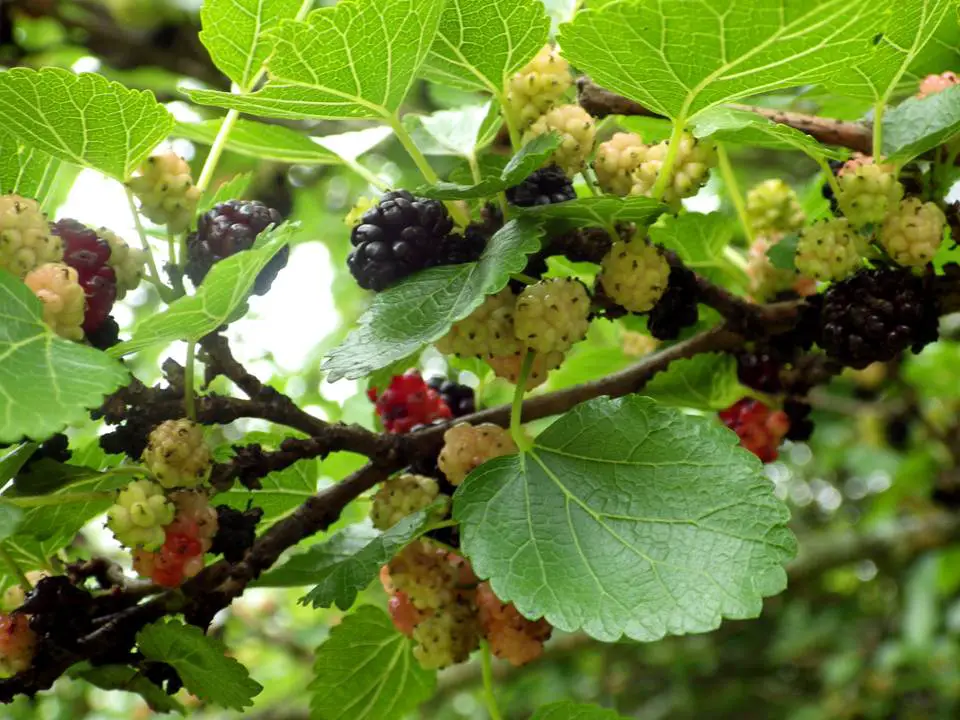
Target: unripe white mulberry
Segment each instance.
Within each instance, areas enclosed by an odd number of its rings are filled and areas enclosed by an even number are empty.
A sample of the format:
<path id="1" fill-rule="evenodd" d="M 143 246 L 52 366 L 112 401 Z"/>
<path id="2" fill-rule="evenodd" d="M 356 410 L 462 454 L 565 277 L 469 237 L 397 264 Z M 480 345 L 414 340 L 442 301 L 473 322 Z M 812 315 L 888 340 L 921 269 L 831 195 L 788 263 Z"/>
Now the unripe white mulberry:
<path id="1" fill-rule="evenodd" d="M 111 250 L 108 264 L 114 269 L 116 276 L 117 301 L 122 299 L 128 291 L 135 289 L 139 284 L 142 278 L 146 261 L 146 251 L 129 246 L 122 238 L 106 228 L 101 227 L 96 232 L 101 239 L 107 242 Z"/>
<path id="2" fill-rule="evenodd" d="M 444 446 L 439 455 L 438 465 L 452 485 L 460 485 L 468 474 L 478 466 L 493 458 L 515 453 L 518 449 L 509 431 L 498 426 L 488 423 L 473 426 L 467 423 L 459 423 L 444 433 Z"/>
<path id="3" fill-rule="evenodd" d="M 190 172 L 190 168 L 186 161 L 174 153 L 170 152 L 149 157 L 140 168 L 140 175 L 128 181 L 127 185 L 140 201 L 142 214 L 156 224 L 166 224 L 169 231 L 173 233 L 183 232 L 189 228 L 196 211 L 201 192 L 194 184 Z"/>
<path id="4" fill-rule="evenodd" d="M 111 530 L 118 541 L 129 548 L 142 548 L 148 550 L 156 550 L 164 543 L 165 537 L 164 527 L 173 521 L 175 514 L 175 505 L 166 499 L 163 488 L 145 478 L 131 483 L 119 493 L 115 504 L 107 510 L 107 527 Z"/>
<path id="5" fill-rule="evenodd" d="M 510 355 L 519 352 L 520 345 L 514 334 L 514 317 L 516 297 L 510 288 L 506 287 L 498 293 L 487 297 L 481 305 L 468 317 L 454 324 L 448 333 L 436 343 L 437 350 L 446 354 L 455 354 L 461 357 L 475 357 L 484 358 L 495 355 Z"/>
<path id="6" fill-rule="evenodd" d="M 602 271 L 599 277 L 599 281 L 605 293 L 615 302 L 631 312 L 643 313 L 650 310 L 656 303 L 667 289 L 670 271 L 669 265 L 656 248 L 636 239 L 628 243 L 620 241 L 614 243 L 601 262 Z"/>
<path id="7" fill-rule="evenodd" d="M 403 473 L 385 481 L 373 498 L 371 509 L 371 517 L 374 527 L 381 530 L 388 530 L 405 517 L 430 505 L 439 495 L 438 483 L 434 478 L 410 473 Z"/>
<path id="8" fill-rule="evenodd" d="M 880 233 L 881 244 L 894 261 L 901 265 L 918 267 L 923 266 L 930 262 L 941 245 L 946 218 L 943 212 L 935 203 L 927 202 L 911 197 L 902 201 L 897 209 L 887 215 Z"/>
<path id="9" fill-rule="evenodd" d="M 822 281 L 831 280 L 840 280 L 851 274 L 862 262 L 859 237 L 845 217 L 817 222 L 803 231 L 798 242 L 795 264 L 798 270 L 803 274 Z"/>
<path id="10" fill-rule="evenodd" d="M 957 85 L 960 80 L 955 73 L 949 71 L 939 74 L 932 74 L 925 77 L 919 85 L 917 97 L 921 99 L 929 95 L 940 92 L 950 87 Z"/>
<path id="11" fill-rule="evenodd" d="M 518 71 L 507 83 L 507 98 L 510 109 L 522 128 L 526 128 L 554 106 L 563 96 L 573 83 L 568 62 L 562 58 L 556 49 L 547 45 L 525 66 Z"/>
<path id="12" fill-rule="evenodd" d="M 768 179 L 755 186 L 748 192 L 746 200 L 747 212 L 754 231 L 761 234 L 777 232 L 790 232 L 802 228 L 806 221 L 806 217 L 794 190 L 781 179 Z"/>
<path id="13" fill-rule="evenodd" d="M 691 134 L 683 133 L 678 142 L 677 153 L 671 173 L 671 177 L 662 196 L 661 200 L 675 210 L 680 208 L 682 199 L 696 195 L 709 178 L 709 171 L 716 163 L 716 150 L 710 142 L 698 142 Z M 665 141 L 648 147 L 639 164 L 632 174 L 633 185 L 629 194 L 651 196 L 669 149 L 669 143 Z"/>
<path id="14" fill-rule="evenodd" d="M 526 141 L 555 130 L 561 137 L 561 144 L 552 157 L 552 161 L 571 177 L 580 171 L 592 151 L 596 133 L 595 121 L 585 110 L 578 105 L 569 104 L 556 107 L 538 119 L 530 128 L 526 136 Z"/>
<path id="15" fill-rule="evenodd" d="M 22 197 L 18 195 L 0 195 L 0 270 L 6 270 L 21 279 L 29 272 L 42 265 L 62 261 L 63 249 L 61 239 L 51 233 L 46 217 L 35 200 Z"/>
<path id="16" fill-rule="evenodd" d="M 647 147 L 640 136 L 634 133 L 616 133 L 612 138 L 598 146 L 593 166 L 600 186 L 606 192 L 620 196 L 625 196 L 629 194 L 634 185 L 633 173 L 640 165 L 646 155 Z"/>
<path id="17" fill-rule="evenodd" d="M 82 340 L 84 336 L 82 327 L 84 319 L 86 297 L 76 270 L 62 263 L 49 263 L 30 271 L 24 279 L 25 283 L 43 303 L 43 320 L 53 331 L 62 337 L 72 340 Z"/>
<path id="18" fill-rule="evenodd" d="M 531 390 L 543 384 L 547 379 L 549 371 L 559 368 L 564 358 L 564 353 L 556 351 L 548 353 L 540 353 L 536 354 L 528 375 L 525 390 Z M 496 376 L 507 380 L 512 383 L 517 384 L 520 378 L 525 353 L 518 353 L 510 356 L 494 356 L 486 359 L 487 364 L 494 370 Z"/>
<path id="19" fill-rule="evenodd" d="M 904 194 L 903 186 L 896 177 L 895 168 L 891 165 L 875 163 L 872 157 L 860 155 L 847 162 L 838 173 L 837 180 L 840 190 L 837 200 L 842 213 L 854 227 L 858 228 L 868 224 L 877 224 L 882 222 L 888 211 L 897 207 Z"/>
<path id="20" fill-rule="evenodd" d="M 194 487 L 206 481 L 211 473 L 211 454 L 204 438 L 201 426 L 186 419 L 164 421 L 150 433 L 147 446 L 142 455 L 142 460 L 164 488 L 186 487 Z"/>
<path id="21" fill-rule="evenodd" d="M 525 348 L 539 353 L 564 352 L 585 337 L 589 326 L 590 299 L 582 283 L 578 280 L 567 278 L 552 278 L 527 286 L 518 297 L 514 316 L 515 334 Z"/>

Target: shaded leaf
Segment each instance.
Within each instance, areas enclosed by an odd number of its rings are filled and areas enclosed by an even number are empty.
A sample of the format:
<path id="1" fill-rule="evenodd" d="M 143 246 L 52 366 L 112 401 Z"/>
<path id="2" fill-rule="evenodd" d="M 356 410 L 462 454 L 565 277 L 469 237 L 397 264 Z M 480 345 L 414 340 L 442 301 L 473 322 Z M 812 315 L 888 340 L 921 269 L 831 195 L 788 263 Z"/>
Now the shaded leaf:
<path id="1" fill-rule="evenodd" d="M 711 353 L 673 362 L 666 371 L 656 374 L 644 388 L 642 394 L 653 398 L 663 405 L 711 411 L 717 411 L 727 408 L 743 396 L 743 389 L 737 378 L 736 361 L 732 355 Z"/>
<path id="2" fill-rule="evenodd" d="M 561 701 L 540 707 L 529 720 L 624 720 L 619 714 L 612 710 L 595 705 L 574 703 L 570 701 Z"/>
<path id="3" fill-rule="evenodd" d="M 960 133 L 960 86 L 954 86 L 921 99 L 911 97 L 896 107 L 886 112 L 883 119 L 883 152 L 888 159 L 895 162 L 904 163 L 940 145 Z"/>
<path id="4" fill-rule="evenodd" d="M 361 524 L 347 527 L 331 536 L 328 540 L 314 545 L 303 552 L 292 556 L 289 560 L 262 575 L 253 585 L 259 587 L 295 587 L 313 584 L 317 581 L 319 573 L 349 560 L 381 535 L 369 525 Z"/>
<path id="5" fill-rule="evenodd" d="M 70 671 L 70 675 L 84 680 L 104 690 L 117 690 L 130 692 L 140 695 L 153 712 L 162 713 L 176 712 L 185 715 L 185 708 L 176 698 L 168 695 L 163 689 L 129 666 L 119 665 L 104 665 L 96 667 L 83 667 L 79 669 Z"/>

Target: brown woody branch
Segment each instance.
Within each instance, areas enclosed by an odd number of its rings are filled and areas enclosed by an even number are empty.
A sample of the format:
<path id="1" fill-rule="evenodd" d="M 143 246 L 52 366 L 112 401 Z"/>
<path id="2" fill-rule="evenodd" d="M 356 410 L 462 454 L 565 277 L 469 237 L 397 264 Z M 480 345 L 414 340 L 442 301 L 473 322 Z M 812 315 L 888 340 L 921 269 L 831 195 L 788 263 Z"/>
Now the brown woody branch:
<path id="1" fill-rule="evenodd" d="M 731 108 L 752 112 L 778 124 L 782 124 L 804 132 L 824 144 L 839 146 L 867 154 L 872 152 L 872 129 L 867 125 L 856 122 L 850 122 L 799 113 L 745 105 L 731 104 Z M 580 77 L 577 83 L 579 104 L 594 117 L 601 118 L 612 115 L 663 117 L 636 102 L 611 92 L 593 83 L 588 77 Z"/>

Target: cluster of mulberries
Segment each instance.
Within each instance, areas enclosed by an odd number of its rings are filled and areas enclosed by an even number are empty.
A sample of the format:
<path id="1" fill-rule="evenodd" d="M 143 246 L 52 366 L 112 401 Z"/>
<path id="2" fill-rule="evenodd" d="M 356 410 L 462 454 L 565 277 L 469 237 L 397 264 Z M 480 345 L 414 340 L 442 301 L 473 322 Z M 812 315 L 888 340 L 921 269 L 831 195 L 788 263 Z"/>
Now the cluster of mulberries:
<path id="1" fill-rule="evenodd" d="M 81 341 L 86 337 L 95 346 L 101 346 L 100 339 L 113 322 L 109 315 L 115 300 L 139 284 L 145 259 L 144 254 L 127 246 L 123 240 L 107 229 L 93 230 L 75 220 L 66 218 L 50 224 L 35 201 L 15 195 L 0 196 L 0 268 L 18 276 L 41 301 L 44 321 L 55 333 L 70 340 Z"/>
<path id="2" fill-rule="evenodd" d="M 759 458 L 764 464 L 777 460 L 779 445 L 790 429 L 790 420 L 783 410 L 773 410 L 758 400 L 751 398 L 744 398 L 718 414 L 721 422 L 736 433 L 740 440 L 740 444 Z"/>
<path id="3" fill-rule="evenodd" d="M 429 425 L 436 421 L 450 420 L 454 415 L 437 389 L 427 384 L 417 370 L 411 370 L 401 375 L 392 377 L 388 387 L 380 394 L 375 387 L 368 390 L 368 397 L 375 405 L 375 411 L 388 433 L 407 433 L 419 426 Z"/>
<path id="4" fill-rule="evenodd" d="M 166 153 L 149 157 L 139 169 L 139 175 L 128 181 L 127 185 L 140 202 L 140 212 L 152 222 L 166 226 L 172 234 L 187 231 L 194 218 L 201 193 L 192 180 L 189 164 L 174 153 Z"/>

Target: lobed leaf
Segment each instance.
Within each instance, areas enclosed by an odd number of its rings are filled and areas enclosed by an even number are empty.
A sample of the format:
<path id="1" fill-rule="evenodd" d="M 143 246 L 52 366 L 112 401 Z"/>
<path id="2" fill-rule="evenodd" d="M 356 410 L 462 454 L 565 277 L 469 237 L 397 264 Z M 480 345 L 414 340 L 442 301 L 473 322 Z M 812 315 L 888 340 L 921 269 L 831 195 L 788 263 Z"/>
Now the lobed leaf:
<path id="1" fill-rule="evenodd" d="M 258 91 L 244 95 L 208 90 L 184 91 L 195 103 L 230 108 L 257 115 L 286 118 L 325 118 L 332 119 L 389 118 L 398 110 L 418 74 L 436 35 L 443 3 L 436 0 L 342 0 L 332 7 L 322 7 L 310 13 L 304 22 L 287 20 L 267 35 L 273 51 L 268 61 L 269 81 Z"/>
<path id="2" fill-rule="evenodd" d="M 688 120 L 712 107 L 759 93 L 820 82 L 865 57 L 874 49 L 870 42 L 879 24 L 876 2 L 867 0 L 641 0 L 634 2 L 614 2 L 578 13 L 570 24 L 561 25 L 559 43 L 570 62 L 602 86 L 627 97 L 658 113 L 674 119 Z"/>
<path id="3" fill-rule="evenodd" d="M 121 181 L 126 180 L 159 143 L 168 136 L 174 125 L 174 119 L 150 92 L 129 89 L 100 75 L 88 73 L 76 74 L 59 68 L 48 67 L 38 70 L 15 68 L 0 73 L 0 122 L 5 132 L 25 144 L 66 162 L 93 169 Z"/>
<path id="4" fill-rule="evenodd" d="M 774 493 L 758 459 L 739 446 L 736 436 L 714 420 L 687 415 L 646 398 L 633 396 L 617 399 L 597 398 L 572 409 L 543 432 L 528 453 L 498 458 L 472 472 L 454 496 L 454 518 L 461 523 L 462 547 L 480 578 L 489 578 L 494 592 L 529 618 L 543 617 L 562 631 L 582 630 L 601 641 L 615 641 L 624 636 L 649 642 L 670 634 L 705 632 L 717 628 L 723 618 L 755 618 L 762 610 L 762 598 L 782 591 L 786 584 L 785 562 L 795 555 L 796 541 L 786 525 L 790 513 Z"/>

